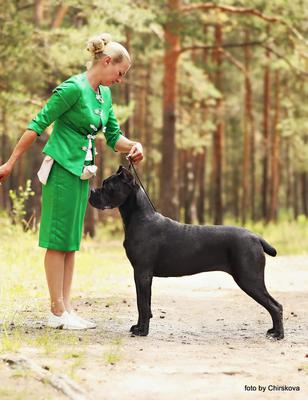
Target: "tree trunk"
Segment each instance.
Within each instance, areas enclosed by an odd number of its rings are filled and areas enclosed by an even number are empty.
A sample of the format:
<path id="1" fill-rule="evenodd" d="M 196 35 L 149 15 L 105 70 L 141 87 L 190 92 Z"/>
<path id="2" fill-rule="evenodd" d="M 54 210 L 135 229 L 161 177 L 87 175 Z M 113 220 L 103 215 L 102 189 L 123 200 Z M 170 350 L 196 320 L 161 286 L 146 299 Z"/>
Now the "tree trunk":
<path id="1" fill-rule="evenodd" d="M 300 212 L 299 207 L 299 200 L 300 196 L 299 189 L 299 184 L 298 173 L 294 172 L 293 177 L 293 209 L 294 219 L 296 220 L 298 217 Z"/>
<path id="2" fill-rule="evenodd" d="M 176 100 L 176 78 L 177 64 L 180 47 L 180 39 L 178 27 L 174 20 L 174 14 L 179 8 L 179 0 L 168 0 L 168 6 L 170 13 L 170 17 L 165 25 L 164 30 L 165 43 L 164 62 L 163 95 L 163 114 L 162 147 L 162 155 L 160 179 L 160 196 L 161 202 L 160 209 L 163 214 L 172 218 L 176 218 L 177 203 L 175 187 L 175 144 Z"/>
<path id="3" fill-rule="evenodd" d="M 153 128 L 151 123 L 152 119 L 150 113 L 151 113 L 150 100 L 150 95 L 149 97 L 150 89 L 150 85 L 152 74 L 151 63 L 151 59 L 146 66 L 145 89 L 146 94 L 145 105 L 145 121 L 144 142 L 143 144 L 145 152 L 145 166 L 146 186 L 150 194 L 154 191 L 154 187 L 155 183 L 154 178 L 155 176 L 154 167 L 151 155 L 153 138 L 152 140 L 153 132 Z"/>
<path id="4" fill-rule="evenodd" d="M 34 23 L 36 27 L 41 27 L 42 23 L 44 19 L 44 0 L 35 0 L 34 3 Z"/>
<path id="5" fill-rule="evenodd" d="M 196 208 L 197 206 L 197 215 L 198 223 L 200 224 L 204 224 L 205 222 L 205 203 L 206 193 L 205 189 L 206 185 L 205 178 L 206 180 L 206 153 L 207 149 L 204 145 L 202 152 L 197 155 L 197 173 L 198 179 L 197 177 L 198 194 L 196 204 L 197 202 Z"/>
<path id="6" fill-rule="evenodd" d="M 194 196 L 195 180 L 193 164 L 194 159 L 193 156 L 193 151 L 190 149 L 186 150 L 185 149 L 186 159 L 185 165 L 184 188 L 184 222 L 190 225 L 193 221 L 192 211 Z"/>
<path id="7" fill-rule="evenodd" d="M 307 189 L 308 183 L 307 174 L 308 173 L 305 172 L 301 173 L 301 188 L 302 206 L 303 214 L 306 216 L 308 216 L 308 198 Z"/>
<path id="8" fill-rule="evenodd" d="M 9 156 L 9 139 L 7 134 L 8 130 L 6 117 L 6 113 L 7 111 L 5 107 L 2 107 L 1 114 L 2 131 L 1 144 L 1 160 L 0 165 L 1 165 L 6 162 Z M 2 188 L 0 188 L 1 200 L 1 206 L 4 210 L 8 208 L 9 201 L 8 188 L 8 184 L 7 182 L 3 184 Z"/>
<path id="9" fill-rule="evenodd" d="M 278 127 L 280 114 L 280 101 L 279 97 L 280 93 L 280 77 L 279 70 L 275 70 L 275 111 L 273 127 L 272 143 L 271 152 L 271 167 L 270 200 L 270 205 L 269 210 L 268 221 L 272 220 L 277 221 L 278 211 L 278 195 L 279 187 L 280 153 L 280 136 Z"/>
<path id="10" fill-rule="evenodd" d="M 55 16 L 51 24 L 51 29 L 55 29 L 60 27 L 62 24 L 64 18 L 69 8 L 69 6 L 62 3 L 60 3 L 57 7 Z"/>
<path id="11" fill-rule="evenodd" d="M 125 104 L 128 106 L 131 100 L 131 87 L 128 83 L 124 85 L 124 90 Z M 130 53 L 131 47 L 131 31 L 128 27 L 125 31 L 126 35 L 126 41 L 125 46 L 128 52 Z M 131 118 L 128 118 L 125 122 L 124 126 L 125 132 L 125 136 L 128 138 L 132 137 L 131 136 Z M 130 74 L 132 74 L 132 71 L 130 71 Z M 132 81 L 131 77 L 130 80 Z"/>
<path id="12" fill-rule="evenodd" d="M 213 204 L 214 224 L 222 224 L 223 222 L 222 186 L 223 146 L 223 132 L 224 128 L 223 115 L 223 99 L 219 98 L 216 102 L 216 129 L 213 135 Z M 216 65 L 215 81 L 215 85 L 220 92 L 222 92 L 222 73 L 221 68 L 222 58 L 221 53 L 219 48 L 222 43 L 222 30 L 221 25 L 217 24 L 215 27 L 215 45 L 216 47 L 213 52 L 213 60 Z"/>
<path id="13" fill-rule="evenodd" d="M 177 153 L 178 176 L 178 210 L 179 220 L 181 220 L 182 222 L 183 217 L 183 213 L 185 206 L 185 181 L 186 169 L 187 157 L 186 150 L 184 149 L 179 149 Z"/>
<path id="14" fill-rule="evenodd" d="M 308 192 L 307 194 L 308 188 L 308 175 L 306 171 L 305 171 L 301 173 L 301 189 L 302 205 L 302 209 L 305 216 L 308 216 Z M 308 136 L 306 135 L 304 138 L 304 142 L 306 146 L 308 141 Z"/>
<path id="15" fill-rule="evenodd" d="M 240 217 L 240 195 L 239 191 L 240 185 L 240 165 L 236 164 L 233 166 L 232 177 L 232 194 L 233 214 L 236 221 L 239 221 Z"/>
<path id="16" fill-rule="evenodd" d="M 97 152 L 97 154 L 95 158 L 95 165 L 98 167 L 96 176 L 94 182 L 93 186 L 98 187 L 102 185 L 102 182 L 105 177 L 105 170 L 104 151 L 105 141 L 103 137 L 104 136 L 99 135 L 96 139 L 95 143 Z M 95 212 L 94 213 L 94 220 L 103 221 L 104 219 L 104 213 L 102 212 L 97 211 Z"/>
<path id="17" fill-rule="evenodd" d="M 245 225 L 249 204 L 249 182 L 250 160 L 251 153 L 250 149 L 251 139 L 251 93 L 252 91 L 251 86 L 249 66 L 250 59 L 250 55 L 249 46 L 244 46 L 245 64 L 245 90 L 244 107 L 243 142 L 243 154 L 242 177 L 242 184 L 241 219 L 242 225 Z M 249 36 L 246 30 L 245 35 L 245 41 L 249 41 Z"/>
<path id="18" fill-rule="evenodd" d="M 87 206 L 84 223 L 84 234 L 85 236 L 89 235 L 92 238 L 94 238 L 96 233 L 95 220 L 94 213 L 94 209 L 89 203 Z"/>
<path id="19" fill-rule="evenodd" d="M 252 82 L 250 69 L 251 57 L 251 52 L 249 46 L 245 46 L 245 69 L 247 74 L 246 91 L 246 115 L 247 119 L 248 131 L 250 137 L 249 148 L 249 154 L 248 154 L 250 170 L 249 172 L 250 178 L 250 196 L 249 200 L 251 212 L 250 215 L 252 220 L 255 221 L 256 219 L 256 176 L 255 153 L 255 124 L 253 112 L 252 87 Z M 250 37 L 249 32 L 247 29 L 245 32 L 245 42 L 250 42 Z"/>
<path id="20" fill-rule="evenodd" d="M 270 52 L 266 49 L 266 54 L 267 64 L 264 71 L 264 81 L 263 104 L 263 157 L 262 164 L 263 168 L 262 175 L 262 207 L 263 219 L 266 220 L 268 212 L 268 200 L 267 196 L 268 192 L 268 179 L 269 157 L 269 125 L 270 103 L 270 70 L 269 66 L 270 58 Z"/>

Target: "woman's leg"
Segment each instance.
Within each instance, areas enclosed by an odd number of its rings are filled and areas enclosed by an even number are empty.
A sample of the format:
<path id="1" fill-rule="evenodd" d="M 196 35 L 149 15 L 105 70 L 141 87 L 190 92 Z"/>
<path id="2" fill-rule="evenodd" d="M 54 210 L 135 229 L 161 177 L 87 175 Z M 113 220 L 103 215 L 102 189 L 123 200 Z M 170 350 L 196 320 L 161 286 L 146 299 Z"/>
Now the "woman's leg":
<path id="1" fill-rule="evenodd" d="M 51 302 L 51 312 L 56 315 L 62 315 L 65 310 L 65 306 L 63 296 L 63 288 L 64 270 L 65 252 L 56 250 L 47 249 L 45 256 L 45 269 L 47 281 L 48 284 Z"/>
<path id="2" fill-rule="evenodd" d="M 66 311 L 70 312 L 72 308 L 71 305 L 70 298 L 70 294 L 71 288 L 74 269 L 75 257 L 75 252 L 73 251 L 71 252 L 66 252 L 65 256 L 64 265 L 64 269 L 63 290 L 63 298 L 64 304 Z"/>

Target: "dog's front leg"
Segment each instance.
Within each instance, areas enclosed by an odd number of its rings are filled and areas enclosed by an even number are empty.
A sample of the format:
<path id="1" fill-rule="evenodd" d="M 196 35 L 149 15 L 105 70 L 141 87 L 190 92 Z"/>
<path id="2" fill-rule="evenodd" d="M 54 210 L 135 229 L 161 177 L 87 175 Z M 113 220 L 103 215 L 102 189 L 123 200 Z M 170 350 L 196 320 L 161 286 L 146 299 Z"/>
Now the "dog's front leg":
<path id="1" fill-rule="evenodd" d="M 137 303 L 139 316 L 137 325 L 133 325 L 130 330 L 134 335 L 143 336 L 147 336 L 149 329 L 149 321 L 151 317 L 151 309 L 150 305 L 151 291 L 151 287 L 153 275 L 150 271 L 146 271 L 138 270 L 136 267 L 134 270 L 134 276 L 136 288 L 137 299 Z"/>

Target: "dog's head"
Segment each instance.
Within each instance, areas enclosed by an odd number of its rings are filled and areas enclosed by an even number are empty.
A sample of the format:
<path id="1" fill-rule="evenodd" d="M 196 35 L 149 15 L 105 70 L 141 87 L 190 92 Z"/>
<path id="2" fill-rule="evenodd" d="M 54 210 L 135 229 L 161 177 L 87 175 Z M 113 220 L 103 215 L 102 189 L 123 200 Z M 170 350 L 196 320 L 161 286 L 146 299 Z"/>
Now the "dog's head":
<path id="1" fill-rule="evenodd" d="M 91 189 L 89 200 L 90 204 L 94 207 L 100 209 L 110 209 L 118 207 L 122 205 L 125 201 L 130 193 L 136 185 L 135 180 L 132 174 L 124 167 L 120 166 L 117 172 L 113 175 L 103 181 L 101 188 Z"/>

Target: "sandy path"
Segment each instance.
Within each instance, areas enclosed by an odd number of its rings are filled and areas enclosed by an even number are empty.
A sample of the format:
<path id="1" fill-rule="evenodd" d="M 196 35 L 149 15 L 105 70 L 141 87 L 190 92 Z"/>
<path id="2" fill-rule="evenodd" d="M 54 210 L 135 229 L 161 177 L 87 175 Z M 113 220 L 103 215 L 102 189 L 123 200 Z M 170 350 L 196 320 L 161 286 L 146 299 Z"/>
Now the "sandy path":
<path id="1" fill-rule="evenodd" d="M 135 293 L 130 281 L 126 293 L 108 308 L 112 313 L 112 319 L 103 319 L 98 327 L 113 338 L 120 338 L 122 344 L 109 351 L 118 353 L 120 360 L 116 364 L 107 366 L 101 359 L 94 337 L 98 339 L 100 330 L 93 334 L 93 345 L 87 348 L 91 356 L 82 374 L 84 382 L 93 398 L 110 399 L 184 399 L 240 399 L 244 398 L 271 399 L 308 399 L 308 391 L 308 257 L 268 257 L 266 279 L 268 290 L 284 307 L 286 338 L 282 341 L 274 342 L 265 338 L 265 331 L 272 326 L 269 314 L 236 286 L 231 277 L 223 273 L 209 273 L 183 278 L 154 279 L 153 288 L 153 318 L 150 329 L 150 334 L 147 338 L 131 337 L 125 332 L 136 319 Z M 270 390 L 269 385 L 300 386 L 300 391 L 286 391 Z M 256 385 L 256 391 L 245 391 L 245 386 Z M 263 393 L 259 385 L 267 387 Z M 104 346 L 103 342 L 98 346 Z"/>

